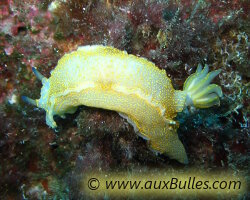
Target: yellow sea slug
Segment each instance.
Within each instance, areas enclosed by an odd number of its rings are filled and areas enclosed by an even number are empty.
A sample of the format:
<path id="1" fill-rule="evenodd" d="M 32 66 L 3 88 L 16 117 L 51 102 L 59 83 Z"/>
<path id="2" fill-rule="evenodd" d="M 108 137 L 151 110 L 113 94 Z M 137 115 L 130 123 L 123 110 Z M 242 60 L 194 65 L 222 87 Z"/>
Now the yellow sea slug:
<path id="1" fill-rule="evenodd" d="M 27 97 L 23 97 L 24 101 L 31 103 L 46 111 L 46 124 L 53 128 L 57 126 L 53 118 L 54 114 L 62 117 L 66 113 L 74 113 L 79 105 L 94 107 L 117 111 L 121 116 L 125 118 L 132 124 L 139 135 L 148 140 L 152 149 L 165 154 L 171 158 L 183 163 L 189 162 L 183 145 L 179 139 L 177 133 L 178 124 L 173 119 L 177 113 L 182 111 L 184 107 L 190 105 L 200 108 L 206 108 L 220 103 L 218 98 L 222 96 L 221 88 L 215 84 L 210 84 L 213 78 L 219 74 L 221 70 L 218 70 L 208 73 L 209 70 L 207 64 L 203 70 L 199 64 L 196 73 L 192 74 L 185 82 L 183 91 L 175 90 L 172 86 L 171 81 L 166 75 L 165 70 L 161 70 L 152 63 L 146 59 L 131 55 L 112 47 L 97 45 L 80 47 L 75 51 L 65 55 L 58 61 L 58 66 L 51 72 L 51 76 L 48 80 L 33 67 L 33 71 L 37 77 L 41 80 L 43 85 L 40 99 L 34 100 Z"/>

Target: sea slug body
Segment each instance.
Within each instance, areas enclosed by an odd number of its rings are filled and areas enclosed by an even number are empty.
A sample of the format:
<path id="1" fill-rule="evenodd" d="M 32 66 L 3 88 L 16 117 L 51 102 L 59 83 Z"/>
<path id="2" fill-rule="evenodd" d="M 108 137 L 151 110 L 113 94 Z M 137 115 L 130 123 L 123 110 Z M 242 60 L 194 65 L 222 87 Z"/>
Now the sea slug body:
<path id="1" fill-rule="evenodd" d="M 165 154 L 171 158 L 177 160 L 182 163 L 187 163 L 188 161 L 184 147 L 178 137 L 177 131 L 178 125 L 173 119 L 177 113 L 182 111 L 184 107 L 189 105 L 201 108 L 206 108 L 220 103 L 218 98 L 222 96 L 221 88 L 215 84 L 210 84 L 213 78 L 219 74 L 220 70 L 210 72 L 207 65 L 203 68 L 199 65 L 195 73 L 190 76 L 185 82 L 183 91 L 176 90 L 172 87 L 171 80 L 166 76 L 166 72 L 158 68 L 151 62 L 146 59 L 131 55 L 112 47 L 97 45 L 80 47 L 75 51 L 65 55 L 58 61 L 58 66 L 51 72 L 51 76 L 48 80 L 34 68 L 33 69 L 36 76 L 41 80 L 43 85 L 40 99 L 34 100 L 27 97 L 22 97 L 25 101 L 29 102 L 46 111 L 46 124 L 53 128 L 57 126 L 53 118 L 54 114 L 62 117 L 65 113 L 74 113 L 79 105 L 94 107 L 117 111 L 120 115 L 128 120 L 135 128 L 139 135 L 148 140 L 149 144 L 152 149 Z"/>

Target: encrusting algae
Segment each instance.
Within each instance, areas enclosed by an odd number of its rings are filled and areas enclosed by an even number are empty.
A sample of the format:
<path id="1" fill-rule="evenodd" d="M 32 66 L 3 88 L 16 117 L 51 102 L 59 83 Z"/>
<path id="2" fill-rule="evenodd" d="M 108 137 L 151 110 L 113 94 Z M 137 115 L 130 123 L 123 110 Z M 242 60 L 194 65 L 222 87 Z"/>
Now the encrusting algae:
<path id="1" fill-rule="evenodd" d="M 163 153 L 173 159 L 175 159 L 182 163 L 188 163 L 187 156 L 183 145 L 179 139 L 177 133 L 178 123 L 173 120 L 177 113 L 182 111 L 185 106 L 194 106 L 198 108 L 206 108 L 219 104 L 222 93 L 221 87 L 215 84 L 209 84 L 221 71 L 217 70 L 208 73 L 209 70 L 207 64 L 203 70 L 200 64 L 198 67 L 196 73 L 192 74 L 185 82 L 183 91 L 178 90 L 174 90 L 170 80 L 166 75 L 165 71 L 158 68 L 151 62 L 146 59 L 131 55 L 112 47 L 97 45 L 80 47 L 75 51 L 65 55 L 58 61 L 58 66 L 51 72 L 51 76 L 48 80 L 33 67 L 33 71 L 37 77 L 42 81 L 43 85 L 40 99 L 34 100 L 23 96 L 23 100 L 28 102 L 46 111 L 46 121 L 47 125 L 53 128 L 57 127 L 53 118 L 54 114 L 63 117 L 65 113 L 74 113 L 78 106 L 82 105 L 116 111 L 130 123 L 134 126 L 135 130 L 139 135 L 148 140 L 152 149 L 158 152 Z"/>

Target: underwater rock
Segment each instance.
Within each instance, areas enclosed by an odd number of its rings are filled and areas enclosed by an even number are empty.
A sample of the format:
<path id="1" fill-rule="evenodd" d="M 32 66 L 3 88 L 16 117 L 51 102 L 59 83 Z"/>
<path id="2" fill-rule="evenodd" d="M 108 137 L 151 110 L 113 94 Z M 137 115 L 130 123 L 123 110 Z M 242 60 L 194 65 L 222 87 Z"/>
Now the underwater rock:
<path id="1" fill-rule="evenodd" d="M 231 169 L 234 173 L 241 172 L 247 179 L 249 185 L 249 91 L 249 24 L 248 1 L 241 0 L 225 1 L 216 1 L 212 0 L 198 1 L 185 0 L 177 1 L 121 1 L 43 0 L 21 1 L 4 0 L 0 2 L 0 140 L 1 175 L 0 186 L 0 199 L 59 198 L 83 199 L 84 195 L 79 190 L 80 178 L 89 168 L 105 170 L 132 170 L 139 167 L 143 172 L 153 169 L 185 170 L 194 167 L 206 171 Z M 176 118 L 181 122 L 178 133 L 181 140 L 187 148 L 190 164 L 185 167 L 164 156 L 157 156 L 147 148 L 146 142 L 134 134 L 133 127 L 128 124 L 115 113 L 91 108 L 80 108 L 74 116 L 68 115 L 66 119 L 59 119 L 59 133 L 49 129 L 44 122 L 44 112 L 23 103 L 20 98 L 23 95 L 39 97 L 41 84 L 33 77 L 31 67 L 37 67 L 40 72 L 48 77 L 60 57 L 66 53 L 75 50 L 79 45 L 99 44 L 110 45 L 136 55 L 145 57 L 167 72 L 173 83 L 175 89 L 181 89 L 186 78 L 194 72 L 198 63 L 207 64 L 222 71 L 214 83 L 222 85 L 224 95 L 219 108 L 203 111 L 189 108 Z M 49 7 L 54 2 L 62 2 L 58 9 Z M 249 198 L 247 194 L 237 199 Z"/>

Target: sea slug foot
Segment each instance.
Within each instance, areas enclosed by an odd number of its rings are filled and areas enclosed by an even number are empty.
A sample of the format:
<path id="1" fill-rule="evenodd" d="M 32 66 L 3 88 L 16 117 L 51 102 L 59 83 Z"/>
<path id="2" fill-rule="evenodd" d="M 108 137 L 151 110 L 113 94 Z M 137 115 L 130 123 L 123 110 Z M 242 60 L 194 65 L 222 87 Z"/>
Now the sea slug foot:
<path id="1" fill-rule="evenodd" d="M 54 129 L 58 126 L 57 125 L 53 118 L 53 114 L 51 113 L 46 113 L 46 124 L 52 128 Z"/>

